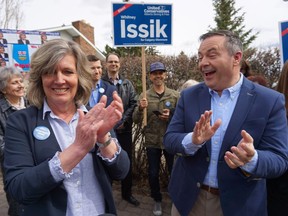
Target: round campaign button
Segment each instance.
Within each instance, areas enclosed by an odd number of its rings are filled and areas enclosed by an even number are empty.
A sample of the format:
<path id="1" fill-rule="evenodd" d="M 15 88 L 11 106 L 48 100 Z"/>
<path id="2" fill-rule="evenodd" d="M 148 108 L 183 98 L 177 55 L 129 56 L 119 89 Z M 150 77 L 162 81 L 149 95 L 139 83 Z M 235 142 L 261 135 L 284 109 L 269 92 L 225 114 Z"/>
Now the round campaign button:
<path id="1" fill-rule="evenodd" d="M 33 134 L 33 135 L 36 139 L 41 140 L 46 140 L 50 135 L 50 131 L 47 127 L 43 126 L 38 126 L 34 129 Z"/>
<path id="2" fill-rule="evenodd" d="M 104 88 L 101 87 L 99 90 L 99 92 L 103 94 L 105 92 Z"/>
<path id="3" fill-rule="evenodd" d="M 170 107 L 171 105 L 171 104 L 168 100 L 165 104 L 166 107 Z"/>

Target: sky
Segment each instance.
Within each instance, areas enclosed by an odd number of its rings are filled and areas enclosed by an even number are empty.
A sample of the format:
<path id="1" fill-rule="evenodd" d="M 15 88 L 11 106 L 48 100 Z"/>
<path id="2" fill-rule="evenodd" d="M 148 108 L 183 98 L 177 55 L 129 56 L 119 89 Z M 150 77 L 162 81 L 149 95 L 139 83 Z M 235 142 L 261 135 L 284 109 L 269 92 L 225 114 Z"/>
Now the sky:
<path id="1" fill-rule="evenodd" d="M 72 0 L 25 0 L 23 5 L 24 17 L 20 27 L 25 30 L 34 30 L 60 26 L 65 25 L 71 25 L 72 21 L 84 20 L 95 28 L 95 45 L 103 52 L 106 44 L 113 48 L 112 9 L 112 3 L 121 3 L 124 1 L 98 0 Z M 188 55 L 196 55 L 199 44 L 199 36 L 207 31 L 210 26 L 215 28 L 215 23 L 214 19 L 215 13 L 213 9 L 212 0 L 202 0 L 198 1 L 188 0 L 147 0 L 145 1 L 135 0 L 128 3 L 161 4 L 172 4 L 172 45 L 157 46 L 156 48 L 162 55 L 178 55 L 182 50 Z M 279 45 L 279 21 L 288 21 L 288 1 L 278 0 L 236 0 L 235 8 L 242 8 L 239 14 L 245 13 L 244 20 L 245 30 L 253 29 L 253 33 L 259 32 L 258 37 L 252 45 L 256 47 L 269 47 L 275 45 Z"/>

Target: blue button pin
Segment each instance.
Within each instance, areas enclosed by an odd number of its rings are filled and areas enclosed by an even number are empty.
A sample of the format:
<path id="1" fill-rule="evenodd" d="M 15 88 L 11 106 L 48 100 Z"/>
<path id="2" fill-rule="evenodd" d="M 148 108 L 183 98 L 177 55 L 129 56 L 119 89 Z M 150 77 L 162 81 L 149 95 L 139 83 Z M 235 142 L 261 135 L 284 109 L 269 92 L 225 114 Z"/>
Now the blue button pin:
<path id="1" fill-rule="evenodd" d="M 102 95 L 105 91 L 104 88 L 101 87 L 99 90 L 99 91 Z"/>
<path id="2" fill-rule="evenodd" d="M 41 140 L 46 140 L 50 135 L 50 131 L 47 127 L 43 126 L 37 126 L 33 131 L 33 135 L 36 139 Z"/>
<path id="3" fill-rule="evenodd" d="M 171 104 L 168 100 L 165 104 L 166 107 L 170 107 L 171 105 Z"/>

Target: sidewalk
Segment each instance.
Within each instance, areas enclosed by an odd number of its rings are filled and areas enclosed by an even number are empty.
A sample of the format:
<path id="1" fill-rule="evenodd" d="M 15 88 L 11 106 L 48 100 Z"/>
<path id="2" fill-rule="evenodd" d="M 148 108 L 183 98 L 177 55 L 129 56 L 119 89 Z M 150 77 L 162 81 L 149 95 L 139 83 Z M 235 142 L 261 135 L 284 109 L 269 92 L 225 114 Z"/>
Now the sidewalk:
<path id="1" fill-rule="evenodd" d="M 148 192 L 133 190 L 133 195 L 140 203 L 139 207 L 135 207 L 122 199 L 121 196 L 121 185 L 122 184 L 118 183 L 117 184 L 113 184 L 113 191 L 115 202 L 117 208 L 118 214 L 118 216 L 153 216 L 153 213 L 152 213 L 154 205 L 154 201 L 150 196 Z M 162 216 L 169 216 L 171 211 L 171 208 L 172 204 L 167 192 L 162 192 L 163 197 L 162 202 Z"/>
<path id="2" fill-rule="evenodd" d="M 154 202 L 152 198 L 151 199 L 148 192 L 146 192 L 134 190 L 133 196 L 140 202 L 140 206 L 136 207 L 121 199 L 121 192 L 120 188 L 121 186 L 119 182 L 117 182 L 113 184 L 113 193 L 118 213 L 118 216 L 153 216 L 152 209 L 153 211 Z M 0 173 L 0 216 L 7 216 L 8 206 L 6 199 L 4 190 L 3 189 L 2 176 Z M 170 215 L 171 207 L 171 202 L 167 192 L 163 192 L 162 209 L 163 213 L 162 216 L 168 216 Z"/>
<path id="3" fill-rule="evenodd" d="M 3 186 L 2 173 L 0 173 L 0 216 L 7 216 L 8 206 L 6 199 L 5 193 L 3 189 Z"/>

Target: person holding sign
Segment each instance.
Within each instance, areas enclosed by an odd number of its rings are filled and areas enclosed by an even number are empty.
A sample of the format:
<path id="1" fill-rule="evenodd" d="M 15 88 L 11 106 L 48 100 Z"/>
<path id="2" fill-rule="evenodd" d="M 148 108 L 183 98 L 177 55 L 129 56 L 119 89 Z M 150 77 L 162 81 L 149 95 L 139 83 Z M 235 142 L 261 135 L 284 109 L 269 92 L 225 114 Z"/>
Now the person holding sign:
<path id="1" fill-rule="evenodd" d="M 198 66 L 205 82 L 182 91 L 175 112 L 164 137 L 165 150 L 173 154 L 179 153 L 183 156 L 177 157 L 169 185 L 169 193 L 173 203 L 171 216 L 203 215 L 224 216 L 240 216 L 244 215 L 255 216 L 267 216 L 266 179 L 279 176 L 287 170 L 288 136 L 286 115 L 284 95 L 273 90 L 254 83 L 247 79 L 240 71 L 243 49 L 242 43 L 239 37 L 231 31 L 221 30 L 205 33 L 200 38 L 200 46 L 198 50 Z"/>
<path id="2" fill-rule="evenodd" d="M 160 62 L 155 62 L 150 65 L 150 71 L 149 76 L 152 86 L 146 93 L 146 98 L 143 97 L 143 92 L 139 97 L 138 105 L 135 109 L 133 115 L 133 119 L 135 123 L 142 124 L 143 118 L 143 110 L 147 108 L 147 125 L 144 130 L 146 152 L 148 161 L 148 173 L 151 196 L 155 202 L 153 213 L 155 215 L 162 215 L 162 208 L 161 204 L 162 200 L 162 195 L 160 189 L 159 177 L 162 154 L 164 155 L 166 162 L 166 166 L 170 176 L 174 159 L 174 154 L 170 154 L 164 149 L 163 142 L 163 137 L 166 131 L 168 125 L 171 118 L 172 112 L 175 108 L 179 97 L 179 92 L 171 89 L 165 86 L 165 80 L 167 76 L 164 64 Z"/>

